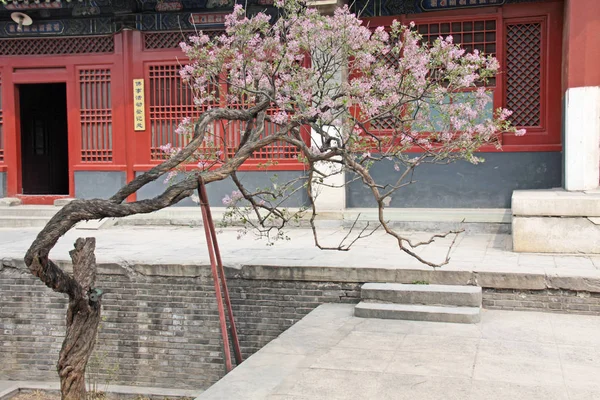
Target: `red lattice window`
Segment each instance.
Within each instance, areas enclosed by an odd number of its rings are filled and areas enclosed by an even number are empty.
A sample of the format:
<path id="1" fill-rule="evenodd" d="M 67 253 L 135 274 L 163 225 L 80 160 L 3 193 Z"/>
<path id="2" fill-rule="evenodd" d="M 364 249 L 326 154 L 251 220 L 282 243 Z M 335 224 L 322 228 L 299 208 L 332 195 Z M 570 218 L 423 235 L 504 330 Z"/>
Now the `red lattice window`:
<path id="1" fill-rule="evenodd" d="M 459 44 L 468 52 L 478 51 L 485 54 L 496 56 L 497 48 L 497 22 L 495 19 L 485 20 L 477 20 L 473 19 L 450 22 L 417 22 L 415 26 L 416 31 L 423 36 L 423 42 L 431 44 L 440 37 L 444 39 L 451 35 L 454 43 Z M 371 122 L 371 129 L 378 131 L 389 131 L 401 128 L 395 126 L 396 121 L 392 118 L 381 118 Z M 397 61 L 394 56 L 389 54 L 383 56 L 388 62 L 393 63 Z M 496 78 L 492 78 L 487 81 L 486 87 L 492 87 L 496 86 Z"/>
<path id="2" fill-rule="evenodd" d="M 47 55 L 70 54 L 107 53 L 114 53 L 114 40 L 113 36 L 89 36 L 87 37 L 70 37 L 40 38 L 4 39 L 0 39 L 0 55 L 4 56 L 21 55 Z"/>
<path id="3" fill-rule="evenodd" d="M 179 48 L 179 44 L 184 41 L 188 41 L 189 36 L 195 35 L 195 31 L 184 31 L 186 32 L 177 31 L 175 32 L 152 32 L 144 33 L 143 37 L 144 39 L 144 50 L 165 49 L 170 49 Z M 212 37 L 222 33 L 224 31 L 217 30 L 212 31 L 204 31 L 202 32 Z"/>
<path id="4" fill-rule="evenodd" d="M 189 86 L 183 83 L 179 74 L 180 66 L 176 64 L 169 65 L 151 65 L 148 72 L 150 96 L 149 109 L 149 117 L 151 133 L 151 160 L 159 160 L 164 158 L 164 154 L 159 147 L 169 144 L 175 147 L 181 147 L 185 145 L 186 138 L 178 134 L 176 130 L 181 121 L 187 117 L 194 118 L 199 116 L 200 112 L 193 104 L 193 94 Z"/>
<path id="5" fill-rule="evenodd" d="M 445 39 L 451 35 L 454 43 L 459 45 L 469 53 L 475 50 L 486 55 L 496 56 L 497 48 L 497 21 L 493 19 L 490 20 L 467 20 L 450 22 L 428 23 L 418 23 L 416 26 L 417 31 L 423 36 L 423 40 L 431 44 L 439 37 Z M 486 84 L 486 87 L 496 86 L 496 78 L 490 78 Z"/>
<path id="6" fill-rule="evenodd" d="M 4 162 L 4 142 L 3 125 L 2 104 L 2 84 L 1 75 L 0 77 L 0 162 Z"/>
<path id="7" fill-rule="evenodd" d="M 534 127 L 541 125 L 541 117 L 542 63 L 542 22 L 530 23 L 510 24 L 506 26 L 506 107 L 514 112 L 510 118 L 515 126 Z"/>
<path id="8" fill-rule="evenodd" d="M 148 75 L 150 95 L 149 108 L 150 113 L 149 117 L 151 133 L 151 147 L 150 152 L 152 161 L 164 159 L 165 155 L 160 147 L 169 144 L 174 147 L 184 147 L 187 139 L 176 132 L 178 126 L 185 117 L 197 118 L 207 107 L 199 108 L 193 104 L 193 91 L 181 81 L 179 71 L 181 67 L 177 63 L 167 65 L 149 65 Z M 204 146 L 227 151 L 228 156 L 233 156 L 239 145 L 241 137 L 240 132 L 244 131 L 246 123 L 238 121 L 216 121 L 205 139 Z M 297 153 L 295 147 L 282 142 L 270 145 L 253 154 L 252 159 L 259 160 L 291 159 L 296 157 Z M 264 136 L 274 132 L 275 124 L 266 122 Z M 247 105 L 239 105 L 240 108 Z"/>
<path id="9" fill-rule="evenodd" d="M 439 37 L 446 38 L 451 35 L 455 44 L 460 44 L 468 52 L 472 52 L 475 48 L 480 52 L 494 56 L 496 53 L 496 20 L 463 20 L 463 21 L 432 23 L 418 23 L 416 26 L 417 31 L 422 35 L 424 40 L 432 43 Z"/>
<path id="10" fill-rule="evenodd" d="M 79 71 L 78 82 L 79 82 L 80 98 L 81 144 L 81 161 L 85 163 L 101 163 L 112 162 L 113 143 L 112 136 L 111 69 L 86 69 Z"/>
<path id="11" fill-rule="evenodd" d="M 288 160 L 296 158 L 299 152 L 295 146 L 283 141 L 278 141 L 254 152 L 251 158 L 255 160 L 266 161 Z M 228 156 L 233 156 L 240 144 L 241 134 L 246 129 L 247 123 L 239 121 L 226 121 L 224 124 L 225 136 L 227 147 Z M 265 126 L 264 133 L 260 136 L 263 138 L 276 133 L 277 129 L 277 125 L 269 122 L 265 122 Z M 271 115 L 278 110 L 275 108 L 270 108 L 267 113 Z"/>

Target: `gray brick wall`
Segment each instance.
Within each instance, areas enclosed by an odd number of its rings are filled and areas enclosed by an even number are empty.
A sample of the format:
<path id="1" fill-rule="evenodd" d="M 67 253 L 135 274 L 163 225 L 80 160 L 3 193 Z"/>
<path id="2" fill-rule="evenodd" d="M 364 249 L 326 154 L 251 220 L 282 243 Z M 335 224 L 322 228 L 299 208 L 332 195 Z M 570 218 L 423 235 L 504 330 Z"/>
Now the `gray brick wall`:
<path id="1" fill-rule="evenodd" d="M 103 314 L 96 355 L 103 359 L 99 382 L 103 382 L 109 370 L 118 365 L 119 371 L 113 383 L 136 385 L 187 388 L 206 388 L 223 376 L 222 348 L 213 283 L 206 267 L 176 273 L 182 276 L 160 276 L 166 272 L 177 270 L 177 266 L 138 273 L 133 268 L 106 267 L 98 277 L 98 286 L 105 291 Z M 0 264 L 0 379 L 52 380 L 57 378 L 55 366 L 64 333 L 66 297 L 51 291 L 25 270 Z M 254 279 L 245 279 L 233 272 L 228 281 L 243 354 L 247 358 L 320 304 L 330 302 L 357 303 L 360 296 L 360 283 L 345 283 Z M 566 312 L 600 315 L 600 293 L 578 292 L 563 290 L 498 290 L 485 288 L 483 294 L 483 306 L 490 309 Z"/>
<path id="2" fill-rule="evenodd" d="M 287 281 L 274 281 L 239 279 L 228 279 L 230 294 L 241 341 L 242 352 L 245 358 L 257 351 L 319 305 L 325 303 L 358 303 L 360 296 L 360 284 L 349 283 Z"/>
<path id="3" fill-rule="evenodd" d="M 108 371 L 118 365 L 117 378 L 111 383 L 151 386 L 189 388 L 206 388 L 223 376 L 222 347 L 212 278 L 201 272 L 198 277 L 178 277 L 146 276 L 133 273 L 110 275 L 104 274 L 98 275 L 98 287 L 104 289 L 103 314 L 96 355 L 103 360 L 99 381 L 103 383 Z M 21 379 L 46 380 L 57 379 L 55 366 L 64 333 L 67 298 L 50 290 L 24 270 L 6 267 L 0 271 L 0 379 Z M 350 284 L 230 279 L 229 283 L 232 301 L 244 356 L 248 357 L 320 304 L 327 302 L 358 302 L 359 284 Z"/>
<path id="4" fill-rule="evenodd" d="M 552 312 L 571 313 L 595 315 L 600 315 L 600 293 L 554 289 L 540 290 L 504 290 L 485 288 L 483 291 L 483 307 L 489 309 L 511 310 L 534 311 Z"/>

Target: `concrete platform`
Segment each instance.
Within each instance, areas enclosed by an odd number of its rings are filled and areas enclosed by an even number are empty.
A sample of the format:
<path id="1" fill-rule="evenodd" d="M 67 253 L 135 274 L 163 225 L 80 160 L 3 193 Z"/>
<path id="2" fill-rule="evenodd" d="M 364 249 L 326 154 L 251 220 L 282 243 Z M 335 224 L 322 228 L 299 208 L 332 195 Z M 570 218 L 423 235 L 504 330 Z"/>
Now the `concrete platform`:
<path id="1" fill-rule="evenodd" d="M 352 316 L 353 306 L 326 304 L 318 308 L 255 354 L 197 398 L 197 400 L 345 400 L 349 399 L 382 400 L 501 400 L 512 399 L 535 400 L 597 400 L 600 392 L 600 317 L 554 314 L 483 310 L 481 323 L 474 325 L 356 318 Z"/>
<path id="2" fill-rule="evenodd" d="M 381 232 L 359 241 L 348 252 L 322 251 L 314 247 L 312 232 L 308 229 L 292 229 L 287 232 L 290 239 L 277 241 L 271 246 L 249 234 L 238 239 L 238 228 L 228 228 L 219 230 L 218 238 L 224 261 L 229 273 L 242 277 L 257 279 L 351 282 L 386 282 L 409 283 L 424 281 L 431 284 L 470 285 L 502 289 L 540 290 L 549 288 L 600 292 L 600 256 L 574 255 L 519 254 L 512 251 L 510 234 L 462 234 L 451 251 L 451 263 L 436 271 L 399 251 L 393 238 Z M 50 254 L 54 260 L 69 263 L 68 253 L 77 237 L 97 237 L 97 257 L 101 270 L 116 274 L 121 268 L 143 273 L 160 270 L 161 274 L 177 276 L 198 276 L 198 268 L 210 265 L 202 228 L 185 227 L 157 228 L 126 227 L 95 230 L 74 229 L 59 241 Z M 39 228 L 0 229 L 0 267 L 22 264 L 25 252 L 39 231 Z M 434 262 L 443 261 L 452 239 L 448 237 L 416 250 L 419 254 Z M 343 228 L 320 231 L 322 245 L 336 245 L 348 233 Z M 429 233 L 411 233 L 413 239 L 429 238 Z"/>

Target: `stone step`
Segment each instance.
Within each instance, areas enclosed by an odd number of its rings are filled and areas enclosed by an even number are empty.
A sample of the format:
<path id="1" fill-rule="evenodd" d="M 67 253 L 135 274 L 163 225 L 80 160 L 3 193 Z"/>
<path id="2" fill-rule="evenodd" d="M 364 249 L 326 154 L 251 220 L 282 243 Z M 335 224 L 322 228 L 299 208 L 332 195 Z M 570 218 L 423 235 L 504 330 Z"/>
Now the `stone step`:
<path id="1" fill-rule="evenodd" d="M 379 303 L 363 301 L 355 306 L 354 313 L 355 317 L 385 319 L 427 321 L 434 322 L 465 323 L 476 323 L 480 321 L 480 307 L 452 307 L 404 304 Z"/>
<path id="2" fill-rule="evenodd" d="M 60 207 L 50 206 L 42 208 L 34 207 L 18 206 L 13 207 L 0 207 L 0 217 L 44 217 L 51 218 L 56 212 L 60 210 Z"/>
<path id="3" fill-rule="evenodd" d="M 14 228 L 37 227 L 44 227 L 51 217 L 30 216 L 0 216 L 0 228 Z"/>
<path id="4" fill-rule="evenodd" d="M 390 209 L 386 211 L 386 217 L 394 228 L 411 231 L 427 231 L 436 232 L 460 229 L 464 229 L 468 232 L 490 232 L 497 233 L 501 232 L 510 233 L 511 211 L 508 209 L 409 209 Z M 198 226 L 202 225 L 200 207 L 175 206 L 151 213 L 136 215 L 120 219 L 115 223 L 119 225 Z M 315 223 L 324 229 L 344 227 L 349 228 L 354 225 L 358 228 L 377 221 L 378 216 L 375 209 L 352 208 L 341 211 L 320 211 Z M 222 207 L 213 206 L 212 212 L 215 223 L 219 223 L 222 219 L 226 209 Z M 310 216 L 308 212 L 302 220 L 298 221 L 300 226 L 309 227 L 308 217 Z M 296 211 L 297 209 L 291 207 L 288 211 Z"/>
<path id="5" fill-rule="evenodd" d="M 482 302 L 482 291 L 480 287 L 476 286 L 440 285 L 429 285 L 389 283 L 365 283 L 361 289 L 361 298 L 364 300 L 371 300 L 391 303 L 402 304 L 439 305 L 448 306 L 480 307 Z"/>
<path id="6" fill-rule="evenodd" d="M 115 225 L 120 226 L 184 226 L 188 227 L 189 226 L 194 227 L 203 226 L 203 225 L 201 217 L 187 218 L 170 218 L 166 217 L 162 218 L 161 217 L 147 218 L 128 218 L 130 217 L 116 219 Z M 214 224 L 218 224 L 220 221 L 219 219 L 215 220 L 213 215 Z"/>

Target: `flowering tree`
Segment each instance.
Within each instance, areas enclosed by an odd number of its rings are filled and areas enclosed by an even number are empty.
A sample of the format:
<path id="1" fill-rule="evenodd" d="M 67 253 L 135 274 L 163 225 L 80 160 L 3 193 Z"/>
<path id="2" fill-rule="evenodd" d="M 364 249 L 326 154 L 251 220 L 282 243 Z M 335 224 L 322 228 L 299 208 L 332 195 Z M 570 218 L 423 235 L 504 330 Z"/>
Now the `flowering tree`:
<path id="1" fill-rule="evenodd" d="M 436 235 L 426 242 L 414 243 L 391 228 L 384 219 L 384 209 L 391 195 L 412 181 L 412 172 L 418 165 L 426 163 L 444 164 L 460 159 L 475 163 L 481 161 L 475 152 L 483 144 L 498 144 L 497 133 L 509 131 L 524 134 L 510 126 L 508 110 L 489 111 L 492 101 L 484 86 L 487 79 L 494 77 L 500 67 L 495 59 L 476 52 L 466 53 L 448 37 L 425 45 L 412 27 L 394 23 L 388 31 L 380 27 L 372 31 L 345 7 L 338 9 L 333 16 L 324 16 L 295 0 L 279 1 L 280 17 L 275 21 L 260 13 L 248 19 L 243 7 L 237 6 L 227 19 L 225 33 L 212 38 L 201 32 L 181 45 L 190 63 L 181 69 L 181 76 L 193 91 L 195 104 L 202 112 L 198 118 L 183 120 L 178 129 L 187 144 L 179 148 L 164 146 L 165 161 L 131 181 L 108 200 L 76 200 L 61 209 L 40 233 L 26 254 L 25 261 L 32 273 L 52 289 L 69 295 L 67 330 L 58 365 L 63 399 L 84 399 L 84 371 L 93 346 L 100 315 L 101 292 L 95 289 L 94 238 L 79 239 L 71 253 L 75 272 L 70 276 L 48 258 L 48 254 L 59 238 L 80 221 L 150 212 L 172 205 L 193 194 L 199 177 L 206 183 L 232 178 L 238 190 L 224 198 L 230 219 L 238 218 L 268 236 L 299 218 L 304 209 L 291 211 L 281 207 L 284 197 L 301 190 L 306 191 L 309 201 L 308 211 L 316 243 L 320 247 L 314 222 L 317 211 L 315 199 L 320 185 L 327 185 L 331 175 L 348 172 L 368 188 L 377 204 L 380 226 L 396 239 L 400 250 L 429 265 L 438 266 L 416 255 L 414 249 L 450 233 Z M 243 185 L 236 172 L 254 153 L 276 143 L 284 143 L 295 148 L 306 172 L 304 177 L 268 188 L 251 190 Z M 190 163 L 198 167 L 153 199 L 125 202 L 126 198 L 147 184 L 165 175 L 171 175 Z M 397 177 L 392 185 L 376 182 L 370 172 L 371 165 L 386 160 Z M 218 126 L 241 126 L 238 144 L 227 143 Z M 393 127 L 387 135 L 377 135 L 374 128 L 383 123 Z M 371 233 L 365 228 L 353 236 L 352 242 Z M 349 247 L 342 243 L 334 249 L 345 250 Z M 310 139 L 302 134 L 310 128 Z"/>
<path id="2" fill-rule="evenodd" d="M 345 7 L 337 10 L 332 17 L 324 16 L 296 1 L 283 1 L 278 5 L 283 17 L 273 23 L 264 13 L 248 19 L 242 6 L 237 6 L 227 20 L 225 33 L 212 39 L 201 32 L 180 45 L 191 62 L 181 70 L 182 79 L 193 89 L 197 106 L 209 110 L 198 120 L 185 119 L 179 128 L 179 133 L 188 137 L 190 144 L 183 149 L 164 148 L 172 159 L 194 159 L 203 176 L 227 173 L 239 188 L 223 200 L 230 210 L 225 217 L 232 222 L 236 218 L 267 236 L 304 213 L 303 208 L 294 213 L 281 209 L 282 198 L 297 190 L 298 186 L 289 182 L 274 189 L 246 190 L 234 172 L 251 153 L 275 142 L 284 142 L 296 148 L 307 172 L 305 184 L 312 214 L 310 222 L 315 234 L 315 244 L 320 247 L 314 223 L 316 187 L 327 184 L 327 177 L 347 171 L 369 188 L 379 208 L 379 222 L 386 232 L 395 237 L 401 250 L 432 266 L 412 251 L 417 245 L 392 230 L 384 218 L 383 210 L 391 195 L 411 181 L 413 169 L 422 163 L 447 163 L 461 158 L 474 163 L 481 161 L 473 152 L 484 144 L 498 144 L 497 133 L 509 130 L 522 135 L 508 123 L 510 111 L 500 109 L 485 115 L 493 101 L 483 85 L 498 72 L 499 65 L 496 59 L 475 52 L 467 53 L 452 41 L 452 37 L 435 41 L 431 46 L 422 44 L 421 36 L 412 29 L 395 22 L 387 32 L 382 26 L 372 31 Z M 219 121 L 245 121 L 245 127 L 240 144 L 232 158 L 209 150 L 228 146 L 224 137 L 216 137 L 209 125 Z M 395 184 L 385 185 L 376 182 L 369 171 L 374 162 L 391 160 L 398 177 Z M 394 128 L 385 136 L 376 135 L 372 128 L 383 122 Z M 301 134 L 303 127 L 310 127 L 312 134 L 309 142 Z M 240 107 L 253 113 L 249 119 L 236 114 Z M 265 123 L 275 124 L 276 131 L 265 135 Z M 226 107 L 222 106 L 222 94 L 217 88 L 226 88 Z M 345 250 L 349 247 L 341 244 L 334 249 Z M 356 237 L 368 234 L 364 228 Z"/>

